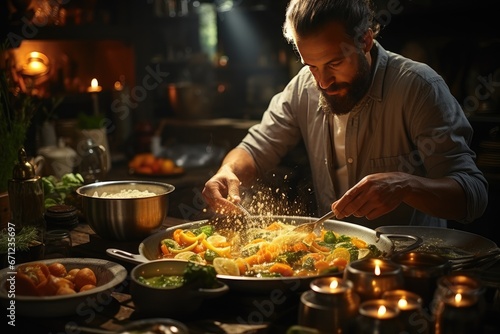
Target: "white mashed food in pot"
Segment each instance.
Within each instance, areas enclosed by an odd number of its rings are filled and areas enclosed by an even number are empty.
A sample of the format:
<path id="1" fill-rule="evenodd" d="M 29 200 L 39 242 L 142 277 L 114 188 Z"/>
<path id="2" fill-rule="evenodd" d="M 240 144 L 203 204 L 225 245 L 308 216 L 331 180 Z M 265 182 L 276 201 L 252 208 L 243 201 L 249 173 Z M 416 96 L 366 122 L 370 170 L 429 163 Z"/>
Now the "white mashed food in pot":
<path id="1" fill-rule="evenodd" d="M 156 193 L 148 191 L 148 190 L 141 191 L 134 189 L 135 190 L 130 189 L 124 190 L 126 189 L 122 189 L 120 192 L 116 193 L 112 193 L 108 194 L 107 192 L 103 192 L 100 196 L 97 191 L 94 192 L 93 197 L 108 198 L 132 198 L 149 197 L 154 196 L 157 194 Z"/>

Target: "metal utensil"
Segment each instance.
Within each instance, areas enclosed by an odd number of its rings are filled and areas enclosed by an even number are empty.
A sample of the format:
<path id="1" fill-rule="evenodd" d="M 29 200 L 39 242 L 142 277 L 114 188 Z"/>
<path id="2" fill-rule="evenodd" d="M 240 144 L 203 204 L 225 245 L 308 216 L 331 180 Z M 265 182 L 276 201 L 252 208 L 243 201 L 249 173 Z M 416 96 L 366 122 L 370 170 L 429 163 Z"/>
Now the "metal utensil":
<path id="1" fill-rule="evenodd" d="M 296 226 L 293 230 L 293 231 L 304 232 L 313 232 L 316 228 L 316 227 L 321 225 L 324 222 L 329 219 L 334 217 L 335 215 L 332 210 L 318 219 L 314 221 L 306 223 Z"/>
<path id="2" fill-rule="evenodd" d="M 500 247 L 499 249 L 495 249 L 488 252 L 476 255 L 475 256 L 461 259 L 455 259 L 450 261 L 451 263 L 452 270 L 456 271 L 459 270 L 463 270 L 484 267 L 482 266 L 488 265 L 497 261 L 500 259 Z"/>

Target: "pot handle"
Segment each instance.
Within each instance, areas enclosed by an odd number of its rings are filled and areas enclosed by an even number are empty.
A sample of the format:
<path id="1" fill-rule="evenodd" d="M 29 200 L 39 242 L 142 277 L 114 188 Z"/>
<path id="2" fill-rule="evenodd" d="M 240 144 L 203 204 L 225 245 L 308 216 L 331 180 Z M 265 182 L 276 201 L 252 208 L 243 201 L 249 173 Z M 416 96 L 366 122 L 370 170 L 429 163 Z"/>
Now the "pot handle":
<path id="1" fill-rule="evenodd" d="M 106 248 L 106 253 L 110 256 L 115 258 L 124 260 L 132 263 L 137 264 L 148 262 L 148 259 L 141 255 L 128 252 L 118 249 L 112 248 L 108 248 L 107 250 Z"/>
<path id="2" fill-rule="evenodd" d="M 399 250 L 395 250 L 393 254 L 402 253 L 408 252 L 417 248 L 423 243 L 423 239 L 421 237 L 410 235 L 405 234 L 385 233 L 377 231 L 376 232 L 376 236 L 379 237 L 381 236 L 379 235 L 383 235 L 388 238 L 390 238 L 394 245 L 394 241 L 391 239 L 409 239 L 414 241 L 413 243 Z"/>
<path id="3" fill-rule="evenodd" d="M 229 287 L 226 283 L 220 282 L 220 286 L 215 288 L 201 288 L 195 291 L 194 293 L 199 296 L 201 296 L 205 298 L 212 298 L 220 296 L 224 294 L 228 291 L 229 291 Z"/>

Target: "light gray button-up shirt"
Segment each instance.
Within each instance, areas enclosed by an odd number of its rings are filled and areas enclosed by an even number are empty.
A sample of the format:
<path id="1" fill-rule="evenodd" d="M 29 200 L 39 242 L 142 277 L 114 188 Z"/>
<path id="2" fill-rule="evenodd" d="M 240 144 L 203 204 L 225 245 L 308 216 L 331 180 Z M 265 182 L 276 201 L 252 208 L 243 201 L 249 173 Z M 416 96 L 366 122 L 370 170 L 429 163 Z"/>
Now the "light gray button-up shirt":
<path id="1" fill-rule="evenodd" d="M 442 77 L 428 66 L 387 51 L 376 42 L 372 54 L 374 61 L 373 80 L 367 95 L 350 111 L 346 129 L 345 154 L 348 172 L 348 186 L 352 187 L 365 176 L 373 173 L 398 171 L 430 178 L 451 177 L 464 188 L 467 200 L 467 215 L 461 223 L 469 223 L 480 217 L 487 205 L 487 182 L 474 162 L 475 154 L 468 145 L 472 137 L 473 130 L 457 100 L 453 97 Z M 259 172 L 262 173 L 277 166 L 282 158 L 303 139 L 307 151 L 312 173 L 312 179 L 320 214 L 329 211 L 333 202 L 339 198 L 334 187 L 334 150 L 331 133 L 332 115 L 324 113 L 318 105 L 319 92 L 314 78 L 307 67 L 303 67 L 282 92 L 274 96 L 263 116 L 261 123 L 252 127 L 239 146 L 249 152 L 255 160 Z M 344 219 L 372 228 L 383 225 L 397 225 L 446 226 L 446 220 L 427 215 L 403 203 L 395 210 L 375 220 L 351 217 Z"/>

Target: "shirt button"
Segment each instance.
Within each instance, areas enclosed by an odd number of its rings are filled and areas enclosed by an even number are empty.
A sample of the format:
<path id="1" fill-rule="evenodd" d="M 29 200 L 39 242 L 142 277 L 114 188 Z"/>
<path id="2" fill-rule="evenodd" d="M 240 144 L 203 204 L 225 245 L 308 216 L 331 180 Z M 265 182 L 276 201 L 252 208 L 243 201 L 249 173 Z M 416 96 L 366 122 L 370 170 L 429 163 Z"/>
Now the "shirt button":
<path id="1" fill-rule="evenodd" d="M 349 164 L 352 164 L 354 160 L 353 158 L 348 158 L 347 161 Z"/>

